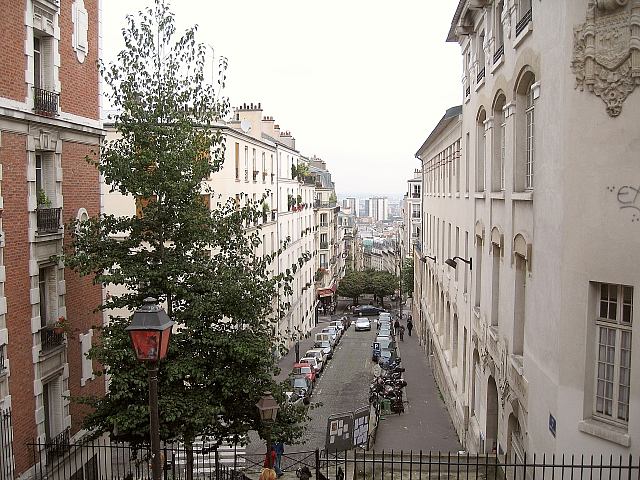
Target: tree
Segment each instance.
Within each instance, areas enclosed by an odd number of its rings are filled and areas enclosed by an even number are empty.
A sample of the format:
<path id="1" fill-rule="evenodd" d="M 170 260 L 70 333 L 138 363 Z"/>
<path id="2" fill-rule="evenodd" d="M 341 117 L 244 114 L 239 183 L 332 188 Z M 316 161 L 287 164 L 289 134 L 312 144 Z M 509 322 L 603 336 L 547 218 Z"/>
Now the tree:
<path id="1" fill-rule="evenodd" d="M 352 298 L 355 305 L 357 305 L 359 300 L 359 296 L 365 293 L 366 280 L 364 272 L 353 271 L 349 271 L 341 280 L 338 286 L 337 292 L 339 296 Z"/>
<path id="2" fill-rule="evenodd" d="M 389 296 L 394 294 L 398 286 L 398 280 L 396 276 L 389 272 L 385 271 L 375 271 L 374 274 L 370 276 L 369 293 L 374 294 L 374 299 L 377 298 L 380 300 L 382 306 L 384 306 L 384 297 Z"/>
<path id="3" fill-rule="evenodd" d="M 116 63 L 101 68 L 111 102 L 121 113 L 114 119 L 119 138 L 102 145 L 100 161 L 92 159 L 110 189 L 137 200 L 138 215 L 119 217 L 104 214 L 71 226 L 74 237 L 65 257 L 66 264 L 84 275 L 93 275 L 95 283 L 119 286 L 124 293 L 111 296 L 99 308 L 111 312 L 109 322 L 101 331 L 101 340 L 89 354 L 102 368 L 97 374 L 110 374 L 110 388 L 106 397 L 81 399 L 94 408 L 85 421 L 85 428 L 136 443 L 148 441 L 149 423 L 147 373 L 134 356 L 125 328 L 130 322 L 130 315 L 148 295 L 159 299 L 178 326 L 173 333 L 167 361 L 160 367 L 159 386 L 160 432 L 163 440 L 185 442 L 188 464 L 193 465 L 193 440 L 200 435 L 220 442 L 241 440 L 250 429 L 265 435 L 254 406 L 264 391 L 271 390 L 286 412 L 277 426 L 292 444 L 300 435 L 300 422 L 306 418 L 306 409 L 285 405 L 284 384 L 275 384 L 274 375 L 278 370 L 272 352 L 282 345 L 273 337 L 274 324 L 279 318 L 272 305 L 279 291 L 291 292 L 289 272 L 272 278 L 268 268 L 279 252 L 263 258 L 255 254 L 261 241 L 258 230 L 249 235 L 243 225 L 254 224 L 262 214 L 259 201 L 250 201 L 241 209 L 231 200 L 211 210 L 201 196 L 213 193 L 202 186 L 202 180 L 221 168 L 224 151 L 221 134 L 211 126 L 226 114 L 228 105 L 204 79 L 205 47 L 195 43 L 195 26 L 176 40 L 173 15 L 162 0 L 156 0 L 155 6 L 128 18 L 123 34 L 126 48 L 118 54 Z M 223 89 L 225 64 L 222 60 L 219 87 Z"/>
<path id="4" fill-rule="evenodd" d="M 402 284 L 404 292 L 406 292 L 408 296 L 412 296 L 413 291 L 414 287 L 414 265 L 413 258 L 405 258 L 402 269 Z"/>

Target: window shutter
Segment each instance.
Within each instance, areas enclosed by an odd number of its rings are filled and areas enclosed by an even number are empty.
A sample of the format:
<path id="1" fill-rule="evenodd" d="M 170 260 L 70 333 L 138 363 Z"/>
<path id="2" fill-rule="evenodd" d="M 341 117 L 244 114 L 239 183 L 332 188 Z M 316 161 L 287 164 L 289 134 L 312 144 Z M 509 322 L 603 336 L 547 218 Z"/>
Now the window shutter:
<path id="1" fill-rule="evenodd" d="M 54 161 L 53 156 L 49 154 L 43 157 L 43 170 L 44 190 L 47 196 L 52 202 L 51 207 L 53 208 L 57 207 L 56 200 L 56 181 L 55 174 Z"/>
<path id="2" fill-rule="evenodd" d="M 88 15 L 86 10 L 76 7 L 76 47 L 80 50 L 86 53 L 88 50 Z"/>
<path id="3" fill-rule="evenodd" d="M 58 282 L 55 267 L 50 267 L 52 268 L 47 269 L 46 283 L 47 293 L 47 302 L 48 318 L 50 323 L 55 323 L 58 319 L 58 299 L 57 286 Z"/>
<path id="4" fill-rule="evenodd" d="M 63 416 L 62 393 L 62 381 L 61 377 L 58 377 L 50 383 L 49 394 L 50 394 L 51 422 L 51 435 L 54 437 L 61 433 L 63 429 Z"/>
<path id="5" fill-rule="evenodd" d="M 92 345 L 92 340 L 93 330 L 89 329 L 88 333 L 80 336 L 81 338 L 81 386 L 85 385 L 87 381 L 91 380 L 93 376 L 92 360 L 86 356 L 87 355 Z"/>
<path id="6" fill-rule="evenodd" d="M 41 40 L 41 66 L 42 88 L 46 90 L 53 91 L 53 37 L 43 37 Z"/>

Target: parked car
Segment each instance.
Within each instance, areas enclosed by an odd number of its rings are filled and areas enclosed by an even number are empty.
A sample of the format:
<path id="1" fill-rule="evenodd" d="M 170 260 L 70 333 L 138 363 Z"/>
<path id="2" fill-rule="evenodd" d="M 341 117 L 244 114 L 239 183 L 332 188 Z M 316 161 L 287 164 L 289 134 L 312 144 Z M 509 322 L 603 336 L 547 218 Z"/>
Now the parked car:
<path id="1" fill-rule="evenodd" d="M 333 321 L 329 323 L 329 326 L 334 327 L 338 330 L 340 337 L 344 332 L 344 327 L 343 322 L 338 320 L 339 321 Z"/>
<path id="2" fill-rule="evenodd" d="M 290 384 L 291 390 L 285 392 L 288 401 L 292 403 L 296 404 L 300 402 L 308 404 L 311 393 L 311 384 L 306 376 L 295 376 L 290 379 Z"/>
<path id="3" fill-rule="evenodd" d="M 324 355 L 327 360 L 332 358 L 333 354 L 333 347 L 330 341 L 328 340 L 323 340 L 319 341 L 314 342 L 314 349 L 321 349 Z"/>
<path id="4" fill-rule="evenodd" d="M 315 356 L 311 356 L 307 357 L 304 357 L 300 359 L 300 363 L 306 363 L 310 365 L 314 368 L 316 374 L 316 378 L 319 377 L 323 366 L 322 362 L 318 360 Z"/>
<path id="5" fill-rule="evenodd" d="M 328 332 L 321 332 L 315 334 L 314 341 L 317 342 L 325 341 L 329 341 L 332 347 L 337 343 L 336 337 L 330 334 L 332 333 Z"/>
<path id="6" fill-rule="evenodd" d="M 316 380 L 317 376 L 314 366 L 309 363 L 303 362 L 294 364 L 293 369 L 293 375 L 303 375 L 307 377 L 311 382 L 312 386 L 314 385 Z"/>
<path id="7" fill-rule="evenodd" d="M 326 362 L 326 358 L 322 349 L 318 349 L 314 348 L 309 350 L 305 353 L 305 357 L 307 357 L 311 356 L 315 357 L 321 362 L 322 366 L 323 369 Z"/>
<path id="8" fill-rule="evenodd" d="M 353 315 L 358 316 L 376 316 L 385 311 L 384 309 L 370 305 L 361 305 L 363 306 L 358 306 L 353 309 Z"/>
<path id="9" fill-rule="evenodd" d="M 384 336 L 391 337 L 392 335 L 392 331 L 391 327 L 387 326 L 382 326 L 378 331 L 378 336 Z"/>
<path id="10" fill-rule="evenodd" d="M 371 329 L 371 323 L 369 319 L 365 317 L 360 317 L 362 318 L 358 318 L 355 324 L 355 331 L 370 331 Z"/>
<path id="11" fill-rule="evenodd" d="M 335 327 L 331 326 L 322 329 L 321 333 L 329 333 L 332 337 L 334 341 L 332 342 L 335 344 L 338 342 L 339 338 L 339 332 Z"/>
<path id="12" fill-rule="evenodd" d="M 386 320 L 390 322 L 392 321 L 391 313 L 387 312 L 381 312 L 379 315 L 379 321 Z"/>

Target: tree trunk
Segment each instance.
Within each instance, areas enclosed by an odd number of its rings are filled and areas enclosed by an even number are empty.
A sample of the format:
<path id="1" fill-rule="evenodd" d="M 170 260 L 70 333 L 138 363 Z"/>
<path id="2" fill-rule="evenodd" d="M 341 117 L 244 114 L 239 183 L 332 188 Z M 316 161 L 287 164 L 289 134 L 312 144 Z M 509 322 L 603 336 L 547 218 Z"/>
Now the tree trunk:
<path id="1" fill-rule="evenodd" d="M 193 480 L 194 476 L 193 474 L 194 466 L 193 443 L 194 442 L 190 441 L 185 443 L 186 465 L 186 472 L 185 480 Z"/>

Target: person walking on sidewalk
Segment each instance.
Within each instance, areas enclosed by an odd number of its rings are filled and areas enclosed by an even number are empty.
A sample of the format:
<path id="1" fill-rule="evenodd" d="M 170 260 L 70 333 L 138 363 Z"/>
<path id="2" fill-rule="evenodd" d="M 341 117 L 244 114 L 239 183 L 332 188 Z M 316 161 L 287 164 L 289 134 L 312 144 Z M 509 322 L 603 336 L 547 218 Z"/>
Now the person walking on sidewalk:
<path id="1" fill-rule="evenodd" d="M 408 335 L 411 336 L 411 332 L 413 327 L 413 324 L 411 318 L 409 318 L 408 322 L 407 320 L 407 325 Z"/>
<path id="2" fill-rule="evenodd" d="M 400 341 L 403 341 L 404 337 L 405 326 L 399 326 L 399 331 Z"/>
<path id="3" fill-rule="evenodd" d="M 400 328 L 400 323 L 398 319 L 396 319 L 394 325 L 394 334 L 397 335 L 399 334 Z"/>

